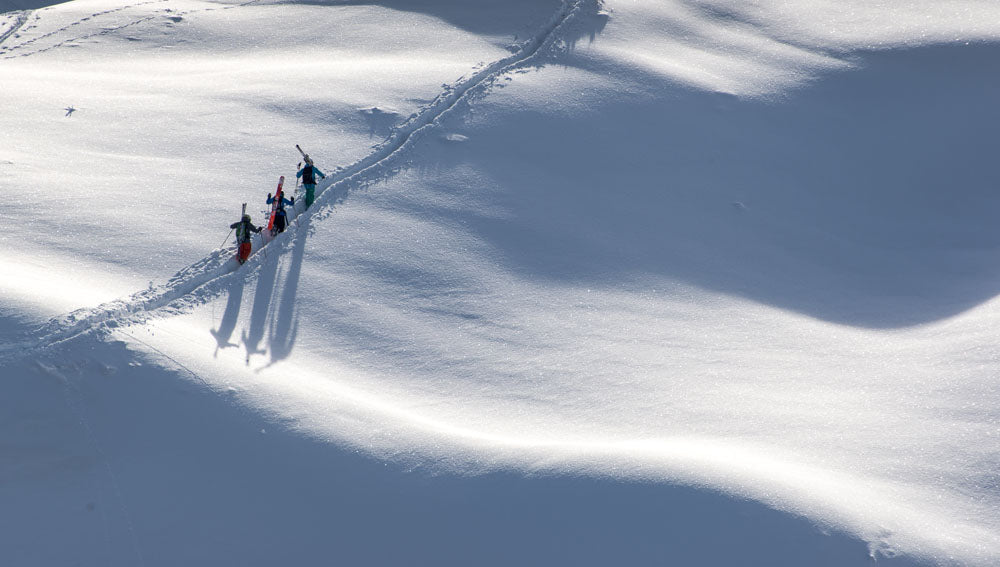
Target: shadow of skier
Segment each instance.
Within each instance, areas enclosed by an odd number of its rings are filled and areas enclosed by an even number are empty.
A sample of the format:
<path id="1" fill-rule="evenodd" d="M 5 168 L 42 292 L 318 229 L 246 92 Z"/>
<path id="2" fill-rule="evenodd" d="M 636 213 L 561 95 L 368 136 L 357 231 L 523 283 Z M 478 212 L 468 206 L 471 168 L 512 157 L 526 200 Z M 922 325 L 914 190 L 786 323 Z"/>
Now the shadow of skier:
<path id="1" fill-rule="evenodd" d="M 219 350 L 222 349 L 239 346 L 238 343 L 229 342 L 235 329 L 238 319 L 244 291 L 245 287 L 245 281 L 241 278 L 236 278 L 233 282 L 229 289 L 229 294 L 225 311 L 217 329 L 211 329 L 210 332 L 217 341 L 217 345 L 214 354 L 216 358 Z"/>
<path id="2" fill-rule="evenodd" d="M 297 336 L 298 324 L 296 301 L 298 287 L 300 279 L 306 239 L 309 229 L 309 218 L 305 217 L 301 222 L 292 252 L 290 264 L 282 285 L 280 302 L 272 320 L 269 331 L 269 341 L 270 361 L 266 367 L 274 364 L 288 357 L 291 353 Z"/>
<path id="3" fill-rule="evenodd" d="M 274 254 L 264 260 L 258 277 L 251 314 L 249 326 L 242 334 L 242 341 L 246 349 L 246 363 L 249 364 L 250 358 L 253 354 L 265 354 L 267 349 L 258 347 L 265 335 L 266 323 L 277 278 L 280 255 Z"/>

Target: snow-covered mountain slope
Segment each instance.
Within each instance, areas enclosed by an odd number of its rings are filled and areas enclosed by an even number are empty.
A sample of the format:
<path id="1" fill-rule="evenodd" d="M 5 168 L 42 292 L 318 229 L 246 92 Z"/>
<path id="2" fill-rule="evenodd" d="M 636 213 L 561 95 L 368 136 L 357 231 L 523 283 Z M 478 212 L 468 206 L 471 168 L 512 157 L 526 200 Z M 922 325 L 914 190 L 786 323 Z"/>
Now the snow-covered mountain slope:
<path id="1" fill-rule="evenodd" d="M 68 246 L 65 234 L 87 234 L 87 243 L 78 250 L 115 277 L 102 285 L 112 299 L 200 259 L 226 236 L 222 228 L 239 216 L 240 202 L 251 200 L 251 211 L 264 209 L 263 195 L 300 159 L 289 139 L 307 140 L 329 152 L 328 168 L 357 161 L 385 136 L 394 121 L 415 111 L 439 94 L 441 82 L 453 82 L 481 62 L 501 59 L 523 24 L 511 28 L 505 41 L 467 33 L 422 14 L 386 19 L 384 8 L 290 5 L 147 2 L 123 5 L 99 1 L 64 4 L 32 13 L 31 24 L 2 45 L 5 105 L 23 109 L 5 123 L 4 176 L 23 182 L 22 189 L 44 196 L 59 186 L 58 197 L 12 204 L 11 217 L 32 219 L 7 234 L 27 255 Z"/>
<path id="2" fill-rule="evenodd" d="M 31 13 L 0 45 L 4 114 L 0 182 L 23 197 L 5 209 L 3 363 L 7 424 L 1 432 L 13 458 L 2 483 L 16 511 L 42 511 L 6 532 L 23 562 L 43 564 L 75 557 L 92 564 L 171 563 L 224 556 L 208 533 L 242 544 L 238 563 L 345 561 L 487 564 L 674 560 L 707 564 L 866 564 L 868 553 L 891 563 L 992 564 L 999 556 L 994 326 L 997 316 L 997 175 L 990 140 L 998 124 L 997 6 L 984 2 L 857 3 L 705 2 L 397 2 L 302 4 L 174 2 L 152 3 L 71 2 Z M 230 248 L 213 251 L 244 201 L 261 203 L 279 175 L 293 176 L 300 142 L 329 175 L 313 208 L 237 271 Z M 491 555 L 491 538 L 423 539 L 435 527 L 468 535 L 476 530 L 456 519 L 469 512 L 487 532 L 514 543 Z M 384 477 L 345 448 L 394 464 Z M 364 551 L 383 539 L 406 542 L 397 553 Z M 400 514 L 382 534 L 363 519 Z M 566 534 L 558 549 L 530 532 Z M 704 513 L 724 527 L 717 534 L 697 520 Z M 710 551 L 700 544 L 715 537 L 732 544 Z M 54 532 L 64 547 L 38 551 Z M 255 520 L 247 493 L 263 502 Z M 439 475 L 399 472 L 399 464 Z M 325 544 L 327 531 L 351 535 Z"/>

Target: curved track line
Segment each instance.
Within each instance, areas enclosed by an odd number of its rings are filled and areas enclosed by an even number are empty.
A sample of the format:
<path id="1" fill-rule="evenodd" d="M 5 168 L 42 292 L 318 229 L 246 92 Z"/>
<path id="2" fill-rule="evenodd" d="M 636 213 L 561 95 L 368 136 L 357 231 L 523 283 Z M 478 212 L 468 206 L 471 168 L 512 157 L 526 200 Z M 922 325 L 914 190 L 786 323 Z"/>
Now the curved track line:
<path id="1" fill-rule="evenodd" d="M 130 4 L 92 14 L 86 17 L 66 25 L 60 28 L 24 41 L 15 45 L 2 48 L 9 52 L 23 48 L 45 39 L 50 38 L 62 32 L 67 31 L 76 26 L 100 16 L 121 12 L 128 9 L 150 4 L 166 2 L 170 0 L 149 0 L 134 4 Z M 97 33 L 86 36 L 74 38 L 62 41 L 54 45 L 28 53 L 13 55 L 6 55 L 3 59 L 10 59 L 16 57 L 26 56 L 45 51 L 58 47 L 66 43 L 98 35 Z M 119 27 L 125 27 L 150 19 L 149 17 Z M 109 28 L 110 31 L 117 28 Z"/>
<path id="2" fill-rule="evenodd" d="M 352 189 L 359 189 L 391 176 L 402 167 L 400 156 L 461 103 L 486 92 L 499 78 L 516 69 L 532 65 L 561 40 L 560 33 L 572 20 L 597 10 L 599 0 L 563 0 L 560 8 L 536 36 L 522 44 L 512 55 L 491 64 L 449 86 L 430 103 L 392 131 L 388 137 L 367 156 L 330 176 L 328 181 L 318 188 L 317 198 L 312 209 L 307 212 L 295 207 L 294 229 L 290 229 L 274 238 L 267 252 L 281 254 L 299 238 L 307 238 L 313 217 L 321 220 L 330 214 L 334 205 L 344 199 Z M 255 253 L 240 271 L 231 250 L 216 249 L 208 256 L 181 270 L 166 283 L 90 309 L 83 309 L 52 319 L 35 334 L 41 338 L 29 343 L 19 354 L 32 353 L 87 333 L 108 332 L 116 328 L 142 322 L 152 317 L 179 313 L 186 309 L 206 302 L 224 292 L 227 283 L 234 277 L 248 277 L 260 270 L 263 255 Z M 264 244 L 263 237 L 257 236 L 256 248 Z M 154 316 L 153 311 L 163 311 Z"/>
<path id="3" fill-rule="evenodd" d="M 237 8 L 257 3 L 261 0 L 249 0 L 243 3 L 219 7 L 186 10 L 181 12 L 175 12 L 168 8 L 156 11 L 151 14 L 126 23 L 111 27 L 106 27 L 94 32 L 62 40 L 54 44 L 38 48 L 33 51 L 13 53 L 17 50 L 31 46 L 37 42 L 67 31 L 74 27 L 99 17 L 146 5 L 168 2 L 171 0 L 149 0 L 144 2 L 122 6 L 117 8 L 95 13 L 48 33 L 9 47 L 4 46 L 0 48 L 5 53 L 0 59 L 12 59 L 30 56 L 50 51 L 61 47 L 72 46 L 74 42 L 85 40 L 100 36 L 110 35 L 127 28 L 155 20 L 166 14 L 174 16 L 185 16 L 196 13 Z"/>

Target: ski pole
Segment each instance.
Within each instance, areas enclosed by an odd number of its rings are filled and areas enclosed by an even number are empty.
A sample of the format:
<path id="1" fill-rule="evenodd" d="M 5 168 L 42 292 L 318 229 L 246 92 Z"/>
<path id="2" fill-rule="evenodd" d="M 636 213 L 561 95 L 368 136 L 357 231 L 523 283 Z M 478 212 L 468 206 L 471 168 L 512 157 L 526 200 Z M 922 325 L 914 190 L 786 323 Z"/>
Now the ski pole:
<path id="1" fill-rule="evenodd" d="M 295 191 L 295 195 L 299 198 L 302 196 L 299 193 L 300 178 L 297 175 Z M 299 214 L 298 209 L 298 203 L 293 205 L 293 210 L 295 213 L 295 218 L 296 226 L 298 226 L 298 218 Z M 300 171 L 302 167 L 302 162 L 299 162 L 297 171 Z"/>
<path id="2" fill-rule="evenodd" d="M 232 234 L 235 229 L 236 228 L 233 228 L 222 243 L 219 248 L 221 248 L 225 245 L 229 238 Z"/>
<path id="3" fill-rule="evenodd" d="M 264 255 L 265 260 L 265 264 L 267 260 L 266 247 L 266 243 L 264 237 L 263 231 L 259 231 L 258 234 L 260 238 L 260 242 L 261 242 L 260 248 Z"/>

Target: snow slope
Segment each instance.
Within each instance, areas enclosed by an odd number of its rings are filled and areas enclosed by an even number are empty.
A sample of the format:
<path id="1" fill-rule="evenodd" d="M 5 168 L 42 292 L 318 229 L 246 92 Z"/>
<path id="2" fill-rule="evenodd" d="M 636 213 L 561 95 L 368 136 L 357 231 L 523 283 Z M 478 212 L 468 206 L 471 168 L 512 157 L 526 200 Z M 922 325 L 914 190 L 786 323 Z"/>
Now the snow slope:
<path id="1" fill-rule="evenodd" d="M 5 545 L 21 563 L 147 564 L 316 562 L 533 563 L 867 564 L 870 554 L 882 563 L 993 564 L 1000 553 L 995 353 L 997 208 L 990 139 L 998 121 L 997 6 L 987 2 L 832 3 L 630 2 L 417 2 L 245 3 L 175 2 L 123 4 L 103 1 L 66 3 L 28 14 L 0 46 L 4 106 L 0 182 L 24 198 L 5 209 L 3 297 L 4 446 Z M 228 249 L 211 251 L 243 201 L 259 199 L 297 162 L 300 142 L 329 174 L 315 206 L 238 271 Z"/>

